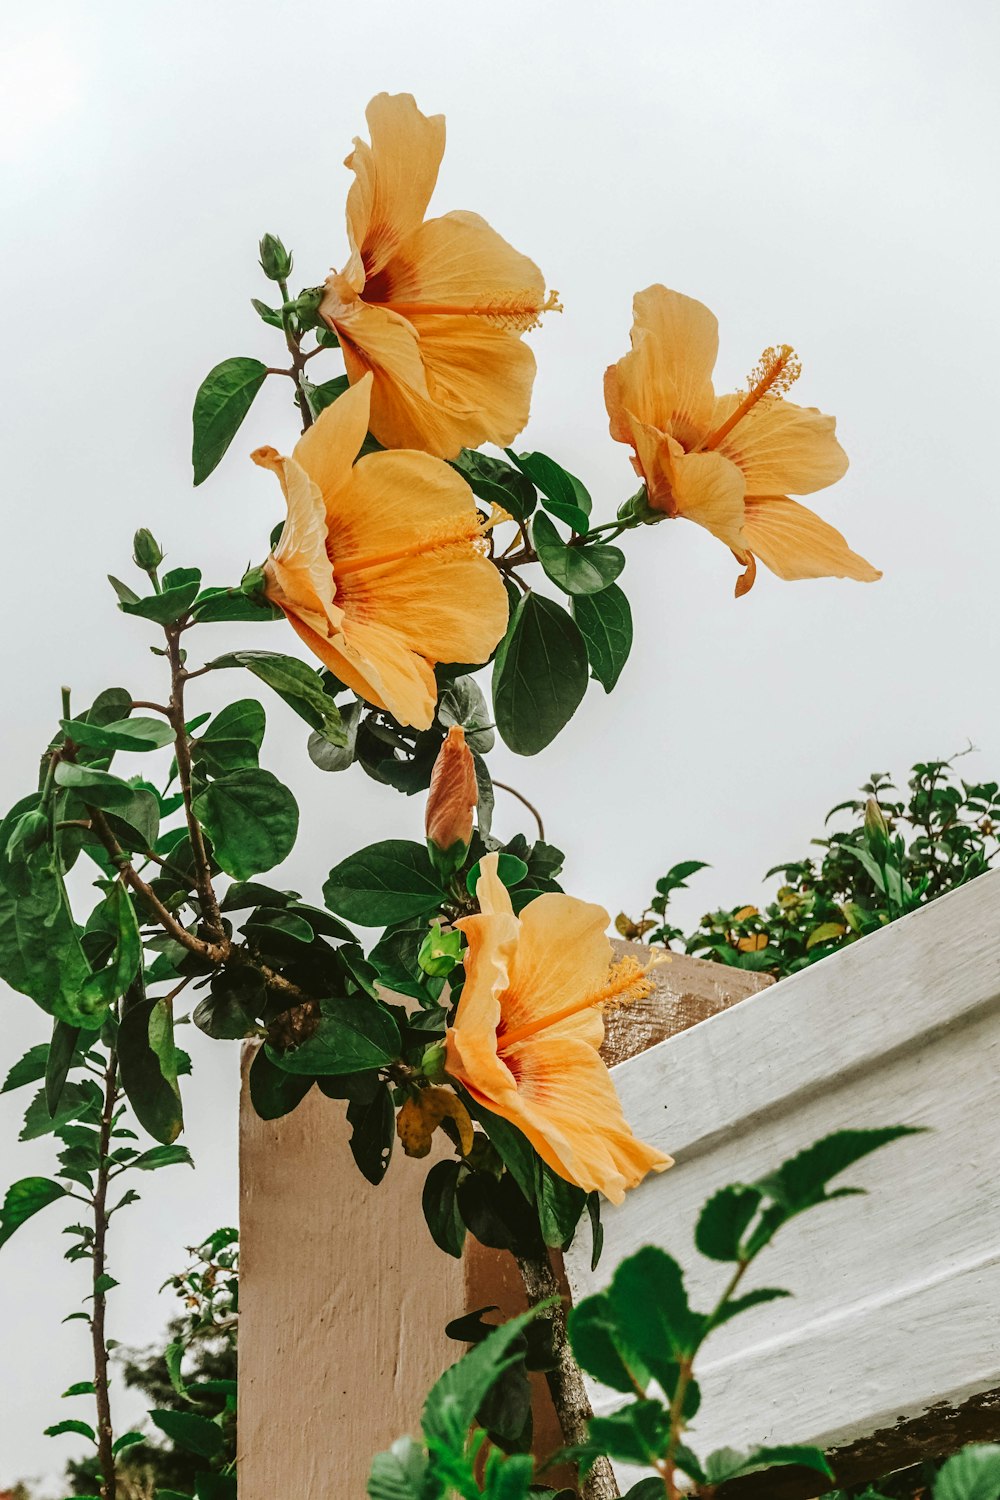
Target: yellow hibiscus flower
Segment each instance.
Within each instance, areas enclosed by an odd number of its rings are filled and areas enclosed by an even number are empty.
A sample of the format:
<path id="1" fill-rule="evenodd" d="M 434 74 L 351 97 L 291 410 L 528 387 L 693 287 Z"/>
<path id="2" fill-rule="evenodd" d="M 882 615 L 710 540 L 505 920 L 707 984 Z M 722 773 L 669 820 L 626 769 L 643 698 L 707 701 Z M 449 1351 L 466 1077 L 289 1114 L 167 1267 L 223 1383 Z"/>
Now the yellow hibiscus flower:
<path id="1" fill-rule="evenodd" d="M 522 338 L 545 310 L 559 306 L 554 294 L 546 296 L 544 278 L 535 263 L 515 250 L 478 215 L 462 211 L 424 219 L 445 147 L 445 117 L 422 115 L 411 95 L 377 94 L 366 111 L 372 144 L 357 139 L 346 163 L 357 175 L 347 199 L 347 227 L 352 256 L 343 270 L 329 275 L 319 313 L 339 337 L 351 383 L 372 372 L 371 431 L 384 446 L 419 448 L 446 459 L 488 441 L 505 447 L 527 423 L 536 361 Z"/>
<path id="2" fill-rule="evenodd" d="M 434 667 L 437 662 L 485 663 L 505 631 L 509 608 L 502 580 L 483 550 L 483 527 L 470 489 L 448 465 L 422 452 L 402 451 L 371 454 L 354 463 L 368 430 L 372 376 L 368 374 L 327 409 L 297 443 L 290 458 L 267 446 L 253 452 L 254 462 L 278 474 L 289 511 L 280 539 L 264 566 L 266 596 L 279 606 L 304 643 L 343 682 L 375 706 L 391 711 L 399 722 L 424 730 L 432 722 L 437 696 Z"/>
<path id="3" fill-rule="evenodd" d="M 745 569 L 735 585 L 737 598 L 753 587 L 757 558 L 780 578 L 848 577 L 861 581 L 876 581 L 882 573 L 849 548 L 842 534 L 787 494 L 808 494 L 834 483 L 844 475 L 849 460 L 835 437 L 835 418 L 785 401 L 780 394 L 797 378 L 800 366 L 789 345 L 767 350 L 750 378 L 746 392 L 716 397 L 711 379 L 718 350 L 718 321 L 704 304 L 656 284 L 635 295 L 631 351 L 605 372 L 605 393 L 612 437 L 633 448 L 633 466 L 644 481 L 651 507 L 697 522 L 725 542 Z"/>
<path id="4" fill-rule="evenodd" d="M 481 913 L 457 921 L 467 938 L 466 977 L 454 1022 L 446 1037 L 446 1069 L 481 1106 L 516 1125 L 554 1172 L 588 1191 L 599 1190 L 615 1204 L 650 1171 L 672 1166 L 671 1158 L 637 1140 L 625 1119 L 608 1070 L 599 1053 L 604 1033 L 602 1010 L 605 1005 L 626 1003 L 650 993 L 651 982 L 633 958 L 615 962 L 605 930 L 610 918 L 602 908 L 559 893 L 537 896 L 515 917 L 509 896 L 498 875 L 498 855 L 484 858 L 476 891 Z"/>

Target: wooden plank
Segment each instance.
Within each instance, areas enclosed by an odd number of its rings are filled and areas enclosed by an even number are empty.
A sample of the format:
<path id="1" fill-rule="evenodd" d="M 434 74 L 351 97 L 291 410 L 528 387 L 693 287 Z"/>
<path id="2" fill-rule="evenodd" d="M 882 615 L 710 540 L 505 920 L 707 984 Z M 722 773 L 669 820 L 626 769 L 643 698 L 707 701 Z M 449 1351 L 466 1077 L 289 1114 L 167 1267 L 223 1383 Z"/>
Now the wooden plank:
<path id="1" fill-rule="evenodd" d="M 290 1494 L 314 1500 L 363 1500 L 370 1458 L 404 1432 L 417 1432 L 425 1392 L 461 1350 L 442 1333 L 446 1322 L 472 1308 L 496 1304 L 505 1315 L 520 1310 L 524 1297 L 510 1257 L 470 1244 L 463 1264 L 440 1252 L 424 1226 L 419 1199 L 430 1161 L 410 1161 L 397 1152 L 383 1185 L 374 1189 L 360 1176 L 350 1156 L 344 1106 L 313 1090 L 294 1113 L 267 1123 L 256 1117 L 244 1086 L 241 1108 L 241 1264 L 239 1466 L 241 1500 L 271 1500 Z M 656 971 L 657 989 L 629 1034 L 618 1024 L 608 1045 L 617 1056 L 677 1031 L 759 989 L 768 980 L 682 956 Z M 560 1443 L 544 1383 L 536 1380 L 536 1421 L 540 1448 L 552 1452 Z M 441 1156 L 452 1150 L 441 1137 Z"/>
<path id="2" fill-rule="evenodd" d="M 761 1260 L 757 1281 L 790 1288 L 796 1297 L 759 1308 L 714 1334 L 700 1372 L 704 1400 L 691 1437 L 695 1451 L 802 1440 L 854 1452 L 855 1476 L 866 1463 L 857 1453 L 876 1432 L 884 1464 L 887 1431 L 948 1432 L 946 1416 L 1000 1386 L 995 1310 L 1000 1303 L 1000 1027 L 1000 871 L 989 874 L 839 954 L 621 1064 L 615 1080 L 637 1134 L 675 1155 L 676 1168 L 643 1184 L 620 1209 L 605 1211 L 606 1246 L 601 1267 L 592 1275 L 585 1235 L 566 1259 L 575 1298 L 603 1286 L 618 1260 L 646 1243 L 661 1243 L 685 1264 L 693 1302 L 704 1305 L 720 1290 L 720 1267 L 695 1256 L 691 1237 L 697 1211 L 710 1194 L 728 1182 L 752 1179 L 836 1128 L 901 1123 L 928 1126 L 931 1133 L 894 1144 L 851 1170 L 846 1180 L 870 1189 L 870 1195 L 818 1210 L 786 1228 Z M 611 1410 L 623 1398 L 599 1390 L 597 1407 Z"/>

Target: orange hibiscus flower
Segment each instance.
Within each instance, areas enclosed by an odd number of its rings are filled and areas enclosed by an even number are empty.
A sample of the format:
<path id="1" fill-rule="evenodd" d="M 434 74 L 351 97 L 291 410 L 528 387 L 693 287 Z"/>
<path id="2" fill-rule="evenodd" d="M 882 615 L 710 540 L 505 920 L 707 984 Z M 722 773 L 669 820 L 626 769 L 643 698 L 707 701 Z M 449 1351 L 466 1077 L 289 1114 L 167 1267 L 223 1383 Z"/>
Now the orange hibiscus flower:
<path id="1" fill-rule="evenodd" d="M 467 938 L 466 977 L 453 1026 L 447 1031 L 445 1068 L 483 1107 L 516 1125 L 554 1172 L 588 1191 L 599 1190 L 616 1203 L 650 1171 L 672 1166 L 671 1158 L 637 1140 L 626 1122 L 608 1070 L 598 1052 L 604 1036 L 602 1007 L 640 998 L 650 992 L 651 982 L 633 958 L 614 962 L 606 930 L 610 918 L 602 908 L 562 894 L 546 893 L 534 899 L 515 917 L 509 896 L 498 876 L 498 855 L 485 857 L 476 890 L 482 912 L 456 922 Z"/>
<path id="2" fill-rule="evenodd" d="M 279 475 L 289 512 L 279 542 L 264 565 L 265 593 L 282 611 L 306 645 L 343 682 L 369 702 L 392 713 L 400 723 L 423 729 L 431 725 L 437 694 L 433 666 L 438 662 L 485 662 L 504 633 L 509 612 L 500 575 L 483 552 L 483 526 L 469 487 L 448 465 L 422 452 L 373 453 L 353 464 L 368 431 L 371 375 L 343 394 L 299 440 L 290 458 L 267 446 L 252 453 L 254 461 Z"/>
<path id="3" fill-rule="evenodd" d="M 849 462 L 835 435 L 835 419 L 812 408 L 798 407 L 780 396 L 800 374 L 799 362 L 789 345 L 767 350 L 750 378 L 747 392 L 716 397 L 711 379 L 718 348 L 718 321 L 705 305 L 657 284 L 635 295 L 631 351 L 608 369 L 604 381 L 612 437 L 632 446 L 634 467 L 645 483 L 650 506 L 695 521 L 727 543 L 745 570 L 735 585 L 737 598 L 753 587 L 757 559 L 783 580 L 833 576 L 873 582 L 883 575 L 848 546 L 842 534 L 787 494 L 809 494 L 833 483 L 844 475 Z"/>
<path id="4" fill-rule="evenodd" d="M 447 459 L 487 441 L 505 447 L 527 423 L 536 361 L 521 336 L 536 324 L 542 311 L 558 306 L 554 293 L 546 298 L 543 275 L 531 260 L 517 252 L 478 215 L 462 211 L 424 221 L 446 143 L 444 116 L 423 116 L 411 95 L 377 94 L 366 111 L 372 144 L 357 139 L 345 164 L 357 174 L 347 199 L 347 227 L 352 256 L 344 269 L 329 275 L 319 313 L 339 337 L 351 383 L 372 371 L 371 432 L 386 447 L 417 447 Z"/>

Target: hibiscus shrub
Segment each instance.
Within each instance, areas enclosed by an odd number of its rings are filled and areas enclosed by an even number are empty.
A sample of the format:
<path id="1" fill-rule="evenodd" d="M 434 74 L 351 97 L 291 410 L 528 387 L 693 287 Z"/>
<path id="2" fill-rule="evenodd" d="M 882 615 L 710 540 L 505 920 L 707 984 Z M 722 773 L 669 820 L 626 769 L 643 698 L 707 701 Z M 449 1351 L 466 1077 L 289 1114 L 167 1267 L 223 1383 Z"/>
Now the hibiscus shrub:
<path id="1" fill-rule="evenodd" d="M 720 963 L 783 977 L 813 963 L 987 871 L 1000 853 L 1000 791 L 996 782 L 965 781 L 957 773 L 954 759 L 915 763 L 903 795 L 885 773 L 876 773 L 861 787 L 861 797 L 841 802 L 826 816 L 827 825 L 837 814 L 848 813 L 851 826 L 812 841 L 822 854 L 772 867 L 765 878 L 782 875 L 782 884 L 763 910 L 747 904 L 706 914 L 688 933 L 668 920 L 669 901 L 705 863 L 693 860 L 674 866 L 659 882 L 646 910 L 636 919 L 620 913 L 615 924 L 622 936 L 682 950 Z"/>

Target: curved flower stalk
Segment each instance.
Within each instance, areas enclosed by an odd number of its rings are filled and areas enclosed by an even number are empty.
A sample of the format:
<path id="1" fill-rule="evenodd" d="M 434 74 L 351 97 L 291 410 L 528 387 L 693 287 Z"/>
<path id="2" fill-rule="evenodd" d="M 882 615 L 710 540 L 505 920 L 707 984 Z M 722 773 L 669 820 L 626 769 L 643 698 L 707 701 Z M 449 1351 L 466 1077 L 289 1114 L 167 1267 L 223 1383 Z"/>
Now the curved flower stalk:
<path id="1" fill-rule="evenodd" d="M 608 1005 L 627 1004 L 647 995 L 653 987 L 644 970 L 631 958 L 612 963 L 612 948 L 604 932 L 610 919 L 605 909 L 559 893 L 546 893 L 531 901 L 515 917 L 509 894 L 498 876 L 498 854 L 483 859 L 476 891 L 481 913 L 457 921 L 468 942 L 463 993 L 446 1039 L 446 1071 L 466 1088 L 475 1101 L 519 1128 L 542 1158 L 559 1175 L 587 1192 L 598 1190 L 616 1204 L 651 1170 L 661 1171 L 673 1164 L 667 1155 L 638 1141 L 626 1122 L 608 1070 L 598 1052 L 604 1035 L 602 1009 Z"/>
<path id="2" fill-rule="evenodd" d="M 357 139 L 346 163 L 356 174 L 346 205 L 351 256 L 346 266 L 328 277 L 318 315 L 339 337 L 350 382 L 374 374 L 370 428 L 380 443 L 392 447 L 417 447 L 447 459 L 487 441 L 504 447 L 526 425 L 536 361 L 521 336 L 535 325 L 543 312 L 558 306 L 555 294 L 546 295 L 543 274 L 476 214 L 459 211 L 426 221 L 424 217 L 437 177 L 445 145 L 445 117 L 422 115 L 411 95 L 377 94 L 366 110 L 372 144 Z"/>
<path id="3" fill-rule="evenodd" d="M 727 544 L 745 570 L 735 585 L 737 598 L 753 587 L 757 559 L 783 580 L 834 576 L 874 582 L 882 573 L 849 548 L 841 533 L 787 495 L 811 493 L 835 483 L 846 471 L 849 460 L 835 437 L 835 419 L 812 408 L 797 407 L 780 396 L 800 374 L 799 362 L 790 346 L 766 350 L 743 392 L 716 397 L 711 379 L 718 348 L 718 321 L 705 305 L 658 284 L 635 295 L 631 351 L 605 372 L 605 393 L 612 437 L 633 447 L 633 465 L 645 484 L 649 506 L 671 517 L 681 516 L 699 523 Z"/>
<path id="4" fill-rule="evenodd" d="M 264 566 L 264 592 L 284 613 L 302 640 L 341 681 L 373 705 L 391 711 L 400 723 L 426 729 L 432 721 L 437 694 L 433 667 L 438 662 L 485 662 L 505 631 L 509 606 L 501 579 L 483 552 L 483 525 L 468 486 L 450 467 L 426 454 L 412 451 L 370 454 L 354 463 L 368 429 L 372 376 L 368 374 L 320 417 L 285 458 L 268 446 L 254 451 L 254 461 L 278 474 L 289 510 L 280 540 Z"/>

